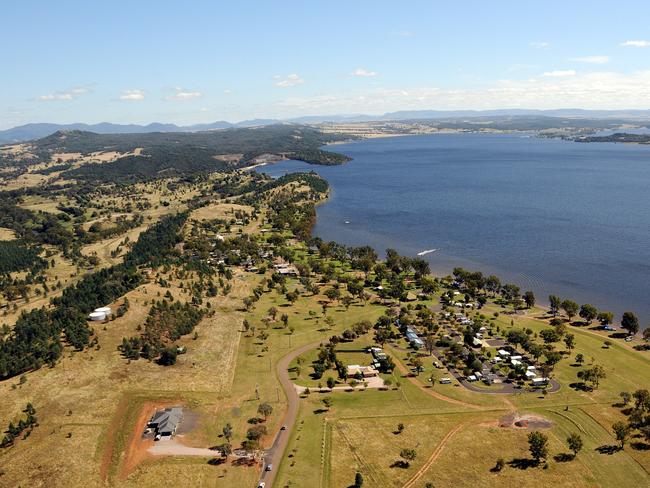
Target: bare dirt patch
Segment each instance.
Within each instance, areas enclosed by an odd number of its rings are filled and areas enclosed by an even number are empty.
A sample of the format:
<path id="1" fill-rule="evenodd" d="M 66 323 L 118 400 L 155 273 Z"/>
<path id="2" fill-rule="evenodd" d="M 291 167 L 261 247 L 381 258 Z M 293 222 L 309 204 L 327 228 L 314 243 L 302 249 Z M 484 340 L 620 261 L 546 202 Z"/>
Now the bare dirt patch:
<path id="1" fill-rule="evenodd" d="M 524 429 L 547 429 L 552 427 L 553 423 L 547 419 L 538 415 L 530 414 L 523 414 L 521 415 L 515 412 L 513 412 L 499 419 L 499 427 L 503 428 Z"/>
<path id="2" fill-rule="evenodd" d="M 154 440 L 149 438 L 143 438 L 143 433 L 149 420 L 156 410 L 157 410 L 181 404 L 181 401 L 147 401 L 142 404 L 131 433 L 127 444 L 124 450 L 124 456 L 120 464 L 119 475 L 119 479 L 126 479 L 133 469 L 145 460 L 151 456 L 148 451 L 154 444 Z M 129 428 L 130 426 L 122 424 L 122 428 Z M 115 459 L 114 453 L 108 457 Z M 115 449 L 115 442 L 111 448 Z M 121 414 L 119 409 L 117 415 Z"/>

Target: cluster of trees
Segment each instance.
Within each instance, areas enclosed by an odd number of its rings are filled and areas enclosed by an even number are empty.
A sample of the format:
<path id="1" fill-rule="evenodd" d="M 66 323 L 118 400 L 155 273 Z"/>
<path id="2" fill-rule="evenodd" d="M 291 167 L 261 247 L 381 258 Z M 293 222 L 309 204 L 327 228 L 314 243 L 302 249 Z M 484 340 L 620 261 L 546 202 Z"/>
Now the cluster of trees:
<path id="1" fill-rule="evenodd" d="M 33 142 L 33 151 L 43 159 L 57 152 L 79 152 L 83 154 L 109 150 L 127 153 L 133 152 L 135 148 L 143 148 L 141 155 L 127 155 L 112 162 L 89 164 L 62 172 L 62 178 L 88 181 L 123 183 L 154 180 L 162 175 L 166 176 L 199 174 L 233 168 L 232 164 L 214 157 L 221 154 L 243 154 L 240 160 L 235 163 L 235 167 L 245 165 L 258 156 L 265 153 L 282 154 L 314 164 L 341 164 L 350 159 L 346 156 L 318 149 L 325 143 L 341 140 L 341 136 L 326 134 L 317 129 L 304 126 L 290 126 L 277 124 L 256 128 L 240 128 L 221 131 L 130 134 L 98 134 L 82 131 L 60 131 Z"/>
<path id="2" fill-rule="evenodd" d="M 26 414 L 24 419 L 21 417 L 17 425 L 12 422 L 10 422 L 5 432 L 7 432 L 0 443 L 0 448 L 4 448 L 12 446 L 17 438 L 22 434 L 25 440 L 31 433 L 34 427 L 38 425 L 37 419 L 35 415 L 36 414 L 36 410 L 31 403 L 28 403 L 23 411 Z"/>
<path id="3" fill-rule="evenodd" d="M 628 439 L 635 430 L 643 437 L 648 446 L 650 446 L 650 392 L 645 389 L 639 389 L 631 394 L 628 392 L 620 392 L 623 406 L 623 412 L 628 415 L 628 422 L 618 422 L 613 425 L 613 429 L 618 441 L 621 443 L 622 449 Z"/>
<path id="4" fill-rule="evenodd" d="M 73 238 L 72 233 L 63 226 L 62 221 L 68 215 L 64 214 L 55 214 L 47 212 L 36 212 L 22 208 L 10 201 L 6 201 L 0 204 L 0 227 L 8 228 L 14 231 L 19 238 L 31 243 L 40 244 L 48 244 L 61 247 L 65 252 L 72 242 Z"/>
<path id="5" fill-rule="evenodd" d="M 61 296 L 51 300 L 52 307 L 36 309 L 21 314 L 16 323 L 11 334 L 0 340 L 0 379 L 11 377 L 33 369 L 38 369 L 44 364 L 54 365 L 61 355 L 63 350 L 61 335 L 63 333 L 67 342 L 77 350 L 81 350 L 89 344 L 92 332 L 87 323 L 87 314 L 98 307 L 114 301 L 141 284 L 142 277 L 135 266 L 151 262 L 165 262 L 172 253 L 173 248 L 180 238 L 178 234 L 187 215 L 181 214 L 176 216 L 166 217 L 146 231 L 142 233 L 131 251 L 125 256 L 124 263 L 84 276 L 78 283 L 65 289 Z"/>
<path id="6" fill-rule="evenodd" d="M 30 274 L 35 275 L 47 267 L 48 262 L 41 258 L 39 255 L 41 251 L 39 248 L 29 247 L 23 242 L 15 240 L 13 241 L 0 241 L 0 274 L 4 274 L 29 269 Z"/>
<path id="7" fill-rule="evenodd" d="M 190 333 L 203 317 L 205 312 L 189 303 L 182 303 L 175 301 L 170 303 L 166 299 L 155 303 L 151 308 L 144 326 L 144 331 L 140 337 L 124 338 L 119 349 L 126 358 L 135 359 L 142 357 L 151 360 L 158 358 L 161 365 L 171 365 L 175 363 L 178 348 L 172 344 L 181 337 Z"/>
<path id="8" fill-rule="evenodd" d="M 585 324 L 591 324 L 595 319 L 603 326 L 611 325 L 614 321 L 614 313 L 607 311 L 600 311 L 594 306 L 590 304 L 585 304 L 581 305 L 571 300 L 563 300 L 559 297 L 555 295 L 550 295 L 549 300 L 550 310 L 555 318 L 562 310 L 566 315 L 570 322 L 574 317 L 578 316 L 585 320 Z M 633 312 L 625 312 L 622 317 L 621 323 L 621 327 L 626 330 L 632 335 L 636 334 L 639 330 L 639 321 Z"/>
<path id="9" fill-rule="evenodd" d="M 343 363 L 337 358 L 336 351 L 336 342 L 330 342 L 320 348 L 317 359 L 313 362 L 312 366 L 314 371 L 312 376 L 316 379 L 320 379 L 327 370 L 332 369 L 336 370 L 340 379 L 345 380 L 347 379 L 347 370 Z"/>

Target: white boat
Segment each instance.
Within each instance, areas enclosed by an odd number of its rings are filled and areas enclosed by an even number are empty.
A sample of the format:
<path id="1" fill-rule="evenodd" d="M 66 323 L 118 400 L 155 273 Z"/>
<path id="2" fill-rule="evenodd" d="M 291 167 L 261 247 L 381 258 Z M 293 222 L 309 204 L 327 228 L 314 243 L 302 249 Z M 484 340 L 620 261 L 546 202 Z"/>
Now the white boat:
<path id="1" fill-rule="evenodd" d="M 417 253 L 417 256 L 422 256 L 426 255 L 430 253 L 432 253 L 438 250 L 439 249 L 431 249 L 429 250 L 425 250 L 421 252 Z"/>

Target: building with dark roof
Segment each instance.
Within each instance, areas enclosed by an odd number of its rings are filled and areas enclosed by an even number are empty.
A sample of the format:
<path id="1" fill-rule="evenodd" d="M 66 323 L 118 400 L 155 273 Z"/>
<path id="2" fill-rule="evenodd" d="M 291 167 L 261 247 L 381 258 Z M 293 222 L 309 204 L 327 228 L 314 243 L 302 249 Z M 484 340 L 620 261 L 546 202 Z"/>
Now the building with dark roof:
<path id="1" fill-rule="evenodd" d="M 175 434 L 179 424 L 180 424 L 182 417 L 182 407 L 172 407 L 166 409 L 157 411 L 152 417 L 147 426 L 155 431 L 156 435 L 165 436 L 171 436 Z"/>

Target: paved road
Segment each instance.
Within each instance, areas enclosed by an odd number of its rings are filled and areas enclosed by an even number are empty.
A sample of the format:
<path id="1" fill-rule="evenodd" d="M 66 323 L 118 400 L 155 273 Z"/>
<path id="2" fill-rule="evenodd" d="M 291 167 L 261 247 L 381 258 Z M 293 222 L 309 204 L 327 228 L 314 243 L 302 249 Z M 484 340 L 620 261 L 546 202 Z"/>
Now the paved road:
<path id="1" fill-rule="evenodd" d="M 286 430 L 279 430 L 273 443 L 265 456 L 263 469 L 270 464 L 274 465 L 272 471 L 263 471 L 260 478 L 260 482 L 264 482 L 267 488 L 272 487 L 281 461 L 282 460 L 298 413 L 299 403 L 299 397 L 293 383 L 289 377 L 288 368 L 291 361 L 301 354 L 317 347 L 325 340 L 315 342 L 305 345 L 291 352 L 279 361 L 276 368 L 278 378 L 286 395 L 288 403 L 288 408 L 283 418 L 282 425 L 286 426 Z"/>

